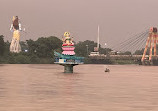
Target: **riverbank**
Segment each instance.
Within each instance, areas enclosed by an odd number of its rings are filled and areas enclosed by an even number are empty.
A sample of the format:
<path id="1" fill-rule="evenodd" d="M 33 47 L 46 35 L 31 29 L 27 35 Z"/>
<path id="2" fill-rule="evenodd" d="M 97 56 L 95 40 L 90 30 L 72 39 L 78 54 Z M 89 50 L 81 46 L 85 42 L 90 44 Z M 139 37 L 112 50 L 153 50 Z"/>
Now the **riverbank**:
<path id="1" fill-rule="evenodd" d="M 140 64 L 140 61 L 128 60 L 113 60 L 109 59 L 105 60 L 103 59 L 99 60 L 87 58 L 85 58 L 85 64 L 106 64 L 119 65 L 132 64 Z"/>

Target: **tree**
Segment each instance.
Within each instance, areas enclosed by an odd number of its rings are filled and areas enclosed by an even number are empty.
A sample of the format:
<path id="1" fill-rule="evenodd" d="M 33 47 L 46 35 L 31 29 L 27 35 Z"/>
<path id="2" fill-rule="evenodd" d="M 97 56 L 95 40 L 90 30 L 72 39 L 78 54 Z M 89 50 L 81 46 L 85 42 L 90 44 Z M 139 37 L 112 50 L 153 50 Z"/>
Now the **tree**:
<path id="1" fill-rule="evenodd" d="M 93 41 L 87 40 L 83 42 L 79 41 L 81 42 L 79 42 L 75 45 L 75 49 L 76 55 L 80 56 L 84 56 L 84 57 L 88 55 L 89 53 L 94 51 L 94 47 L 98 46 L 96 45 L 98 44 Z"/>
<path id="2" fill-rule="evenodd" d="M 61 50 L 62 42 L 61 40 L 56 37 L 52 36 L 48 37 L 40 37 L 38 40 L 34 41 L 30 39 L 31 40 L 27 40 L 28 48 L 29 53 L 31 54 L 35 54 L 39 57 L 52 57 L 53 55 L 53 51 L 56 50 Z"/>
<path id="3" fill-rule="evenodd" d="M 125 54 L 123 55 L 129 55 L 133 54 L 129 51 L 127 51 L 123 53 Z"/>
<path id="4" fill-rule="evenodd" d="M 36 48 L 36 52 L 39 57 L 52 57 L 53 55 L 52 54 L 53 52 L 52 51 L 57 49 L 61 49 L 62 43 L 62 41 L 56 37 L 52 36 L 51 36 L 47 38 L 42 37 L 37 40 L 36 43 L 37 47 Z"/>
<path id="5" fill-rule="evenodd" d="M 118 55 L 129 55 L 133 54 L 129 51 L 125 51 L 127 52 L 122 52 Z"/>
<path id="6" fill-rule="evenodd" d="M 136 50 L 134 54 L 135 55 L 143 55 L 144 49 L 140 50 Z"/>
<path id="7" fill-rule="evenodd" d="M 26 42 L 22 41 L 20 41 L 21 50 L 23 51 L 28 50 L 28 46 Z"/>
<path id="8" fill-rule="evenodd" d="M 4 36 L 2 35 L 0 35 L 0 55 L 2 56 L 4 53 L 5 49 Z"/>
<path id="9" fill-rule="evenodd" d="M 16 54 L 18 55 L 15 57 L 16 64 L 26 64 L 30 63 L 30 60 L 28 56 L 20 54 Z"/>
<path id="10" fill-rule="evenodd" d="M 28 53 L 33 54 L 36 52 L 37 45 L 36 42 L 30 39 L 28 40 L 26 40 L 28 47 Z"/>
<path id="11" fill-rule="evenodd" d="M 107 54 L 112 51 L 110 48 L 99 48 L 99 53 L 102 54 Z"/>

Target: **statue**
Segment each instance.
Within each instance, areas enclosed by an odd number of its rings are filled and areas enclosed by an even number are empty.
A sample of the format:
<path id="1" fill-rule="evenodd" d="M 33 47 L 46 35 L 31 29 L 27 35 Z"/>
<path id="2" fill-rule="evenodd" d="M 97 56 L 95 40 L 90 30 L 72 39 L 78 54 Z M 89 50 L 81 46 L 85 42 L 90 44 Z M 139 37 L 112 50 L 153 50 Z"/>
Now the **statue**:
<path id="1" fill-rule="evenodd" d="M 70 33 L 69 32 L 65 32 L 64 35 L 64 37 L 62 39 L 63 43 L 62 46 L 62 50 L 63 50 L 62 54 L 58 53 L 59 52 L 54 51 L 55 58 L 55 62 L 53 63 L 59 64 L 64 66 L 64 73 L 73 73 L 73 67 L 77 65 L 85 63 L 84 62 L 84 57 L 79 57 L 75 56 L 74 48 L 75 50 L 73 39 L 74 38 L 70 37 Z"/>
<path id="2" fill-rule="evenodd" d="M 21 51 L 21 47 L 19 43 L 20 39 L 21 23 L 20 25 L 19 21 L 18 16 L 13 16 L 13 18 L 10 30 L 13 32 L 13 36 L 10 47 L 10 52 L 19 53 Z"/>
<path id="3" fill-rule="evenodd" d="M 67 55 L 75 55 L 74 49 L 75 49 L 73 41 L 73 39 L 74 38 L 70 37 L 70 32 L 66 32 L 65 31 L 64 36 L 62 39 L 63 43 L 62 47 L 63 51 L 62 54 Z"/>
<path id="4" fill-rule="evenodd" d="M 63 45 L 66 46 L 73 46 L 74 45 L 73 40 L 74 39 L 70 37 L 70 33 L 68 32 L 66 32 L 65 31 L 64 36 L 62 40 L 63 40 Z M 64 37 L 65 37 L 65 38 L 64 39 Z"/>

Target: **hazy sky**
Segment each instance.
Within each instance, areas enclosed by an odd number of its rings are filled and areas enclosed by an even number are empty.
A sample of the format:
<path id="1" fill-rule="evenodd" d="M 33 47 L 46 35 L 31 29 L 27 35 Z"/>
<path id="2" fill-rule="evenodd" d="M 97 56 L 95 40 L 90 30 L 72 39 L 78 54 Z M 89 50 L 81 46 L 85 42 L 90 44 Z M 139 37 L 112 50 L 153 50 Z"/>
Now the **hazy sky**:
<path id="1" fill-rule="evenodd" d="M 22 40 L 31 39 L 36 39 L 39 37 L 55 35 L 61 38 L 65 31 L 70 31 L 76 42 L 77 41 L 82 41 L 87 39 L 96 41 L 97 33 L 97 29 L 98 23 L 100 26 L 100 39 L 102 46 L 106 42 L 109 47 L 118 42 L 128 38 L 135 34 L 139 33 L 152 26 L 158 26 L 158 0 L 0 0 L 0 34 L 4 35 L 6 40 L 11 40 L 13 34 L 9 30 L 13 14 L 14 15 L 18 15 L 21 20 L 22 24 L 26 29 L 27 33 L 23 33 L 21 38 Z"/>

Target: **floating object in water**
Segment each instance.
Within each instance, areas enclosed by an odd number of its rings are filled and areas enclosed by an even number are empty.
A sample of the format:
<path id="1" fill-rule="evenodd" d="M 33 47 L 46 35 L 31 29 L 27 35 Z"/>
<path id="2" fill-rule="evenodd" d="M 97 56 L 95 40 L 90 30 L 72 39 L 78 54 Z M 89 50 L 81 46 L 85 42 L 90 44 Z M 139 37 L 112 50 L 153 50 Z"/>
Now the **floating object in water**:
<path id="1" fill-rule="evenodd" d="M 109 70 L 108 66 L 104 66 L 104 71 L 106 72 L 110 72 L 110 68 Z"/>
<path id="2" fill-rule="evenodd" d="M 110 72 L 110 69 L 106 68 L 105 71 L 106 72 Z"/>

